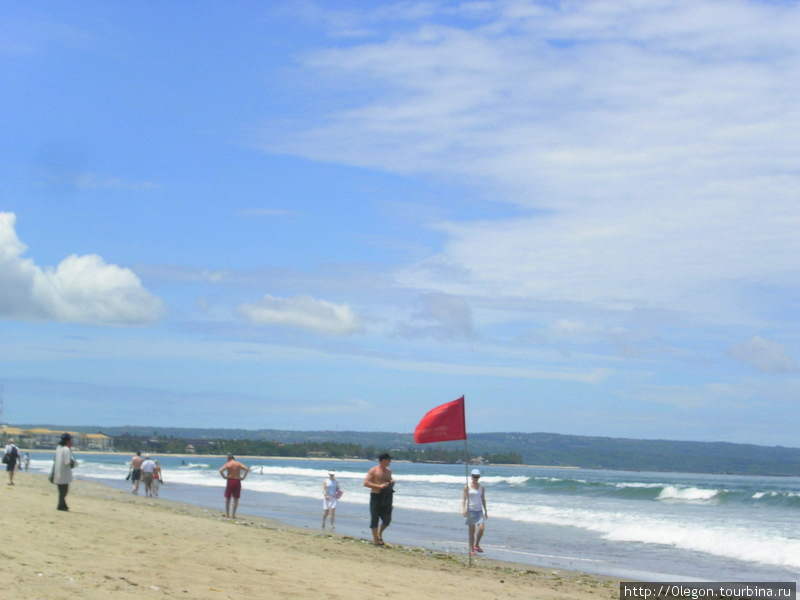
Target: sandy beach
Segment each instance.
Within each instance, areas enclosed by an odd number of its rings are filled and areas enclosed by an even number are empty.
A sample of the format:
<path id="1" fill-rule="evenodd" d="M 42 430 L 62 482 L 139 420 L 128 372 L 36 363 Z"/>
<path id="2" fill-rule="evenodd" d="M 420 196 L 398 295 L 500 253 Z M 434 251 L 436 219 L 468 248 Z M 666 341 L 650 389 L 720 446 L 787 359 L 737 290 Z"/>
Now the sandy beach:
<path id="1" fill-rule="evenodd" d="M 225 519 L 220 512 L 167 500 L 144 498 L 88 481 L 73 481 L 68 498 L 70 512 L 56 511 L 57 490 L 42 474 L 18 473 L 15 486 L 0 484 L 0 509 L 3 537 L 0 597 L 18 600 L 63 600 L 79 597 L 89 600 L 156 598 L 221 599 L 288 598 L 307 599 L 323 597 L 332 599 L 403 598 L 450 599 L 467 594 L 473 600 L 516 598 L 559 599 L 618 598 L 618 581 L 584 574 L 497 563 L 479 556 L 470 568 L 465 558 L 408 547 L 375 548 L 364 540 L 302 528 L 290 528 L 271 521 L 240 515 L 236 521 Z"/>

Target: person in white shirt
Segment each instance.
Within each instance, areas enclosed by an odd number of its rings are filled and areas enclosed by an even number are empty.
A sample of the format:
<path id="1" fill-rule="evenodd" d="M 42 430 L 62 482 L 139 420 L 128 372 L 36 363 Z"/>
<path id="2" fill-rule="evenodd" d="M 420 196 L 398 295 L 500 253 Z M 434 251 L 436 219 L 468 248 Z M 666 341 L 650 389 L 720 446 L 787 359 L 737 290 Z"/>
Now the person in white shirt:
<path id="1" fill-rule="evenodd" d="M 330 470 L 328 479 L 325 479 L 322 484 L 322 489 L 324 498 L 323 503 L 323 508 L 322 529 L 324 530 L 327 517 L 330 513 L 330 528 L 332 532 L 336 528 L 334 527 L 335 515 L 335 511 L 338 499 L 341 495 L 338 480 L 335 479 L 335 470 Z"/>
<path id="2" fill-rule="evenodd" d="M 154 478 L 154 473 L 156 469 L 156 464 L 148 454 L 141 466 L 141 470 L 142 480 L 145 486 L 146 497 L 153 497 L 152 483 Z"/>
<path id="3" fill-rule="evenodd" d="M 473 469 L 471 473 L 471 482 L 466 486 L 464 486 L 462 497 L 462 512 L 464 517 L 469 528 L 469 536 L 470 554 L 483 553 L 480 542 L 484 532 L 484 522 L 488 517 L 488 513 L 485 496 L 485 489 L 479 482 L 482 473 L 477 469 Z M 476 527 L 477 529 L 477 539 L 476 536 Z"/>
<path id="4" fill-rule="evenodd" d="M 63 511 L 70 510 L 66 503 L 66 495 L 67 497 L 70 482 L 73 481 L 72 468 L 76 465 L 71 453 L 72 439 L 70 433 L 64 433 L 56 450 L 53 471 L 53 483 L 57 485 L 59 497 L 57 509 Z"/>

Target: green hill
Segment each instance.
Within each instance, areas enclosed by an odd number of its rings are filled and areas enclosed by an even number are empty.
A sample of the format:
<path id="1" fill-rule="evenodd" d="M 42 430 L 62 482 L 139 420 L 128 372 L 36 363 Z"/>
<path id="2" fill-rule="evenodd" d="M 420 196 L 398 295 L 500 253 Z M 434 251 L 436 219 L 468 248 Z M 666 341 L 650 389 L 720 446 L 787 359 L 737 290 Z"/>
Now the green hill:
<path id="1" fill-rule="evenodd" d="M 800 476 L 800 448 L 775 447 L 719 442 L 699 442 L 578 436 L 547 433 L 512 433 L 472 433 L 469 438 L 470 455 L 518 455 L 525 464 L 625 470 L 695 472 L 758 475 Z M 68 429 L 72 431 L 101 432 L 111 436 L 163 437 L 191 440 L 237 440 L 270 441 L 286 444 L 305 442 L 331 442 L 356 445 L 366 448 L 405 450 L 432 450 L 440 448 L 452 451 L 463 448 L 463 442 L 450 442 L 425 446 L 415 445 L 411 433 L 340 431 L 308 431 L 140 427 L 99 427 L 40 425 L 23 425 L 27 428 L 40 426 L 52 429 Z"/>

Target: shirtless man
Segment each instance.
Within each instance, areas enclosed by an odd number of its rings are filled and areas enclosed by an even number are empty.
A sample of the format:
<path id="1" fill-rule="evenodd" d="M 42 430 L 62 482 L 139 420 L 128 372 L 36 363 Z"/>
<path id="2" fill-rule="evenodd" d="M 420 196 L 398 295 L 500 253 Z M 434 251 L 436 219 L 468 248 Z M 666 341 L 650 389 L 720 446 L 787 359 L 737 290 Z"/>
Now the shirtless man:
<path id="1" fill-rule="evenodd" d="M 219 472 L 222 477 L 227 480 L 225 495 L 226 500 L 225 507 L 225 516 L 230 517 L 235 519 L 241 490 L 241 481 L 246 478 L 249 470 L 245 465 L 235 460 L 233 454 L 227 456 L 228 461 L 220 468 Z M 232 515 L 230 512 L 230 508 L 231 497 L 234 498 Z"/>
<path id="2" fill-rule="evenodd" d="M 394 481 L 389 467 L 392 459 L 388 453 L 382 453 L 379 458 L 379 464 L 369 470 L 364 481 L 363 485 L 371 489 L 370 502 L 371 529 L 373 536 L 373 542 L 375 546 L 385 546 L 382 536 L 385 529 L 390 525 L 392 514 L 392 506 Z"/>
<path id="3" fill-rule="evenodd" d="M 144 462 L 141 456 L 141 452 L 137 452 L 132 458 L 130 464 L 131 477 L 132 489 L 132 493 L 138 495 L 138 492 L 141 479 L 141 467 L 143 462 Z"/>

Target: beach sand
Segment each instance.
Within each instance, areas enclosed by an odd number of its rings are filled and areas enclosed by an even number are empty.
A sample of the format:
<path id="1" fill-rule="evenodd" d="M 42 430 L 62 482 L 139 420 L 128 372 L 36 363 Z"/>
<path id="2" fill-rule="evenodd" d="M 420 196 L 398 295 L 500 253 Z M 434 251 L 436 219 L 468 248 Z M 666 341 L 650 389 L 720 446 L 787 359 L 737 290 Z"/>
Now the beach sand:
<path id="1" fill-rule="evenodd" d="M 410 599 L 449 599 L 467 597 L 471 600 L 526 599 L 618 599 L 618 580 L 571 572 L 494 562 L 481 556 L 469 568 L 466 557 L 407 547 L 376 548 L 366 541 L 307 528 L 291 528 L 272 521 L 240 515 L 236 521 L 223 518 L 222 487 L 219 512 L 162 499 L 145 498 L 88 481 L 74 481 L 67 499 L 71 512 L 56 511 L 57 489 L 40 474 L 18 473 L 15 486 L 7 486 L 4 472 L 0 485 L 0 518 L 3 542 L 0 551 L 0 599 L 19 600 L 117 600 L 150 598 L 217 599 L 334 599 L 351 600 L 385 598 Z"/>

